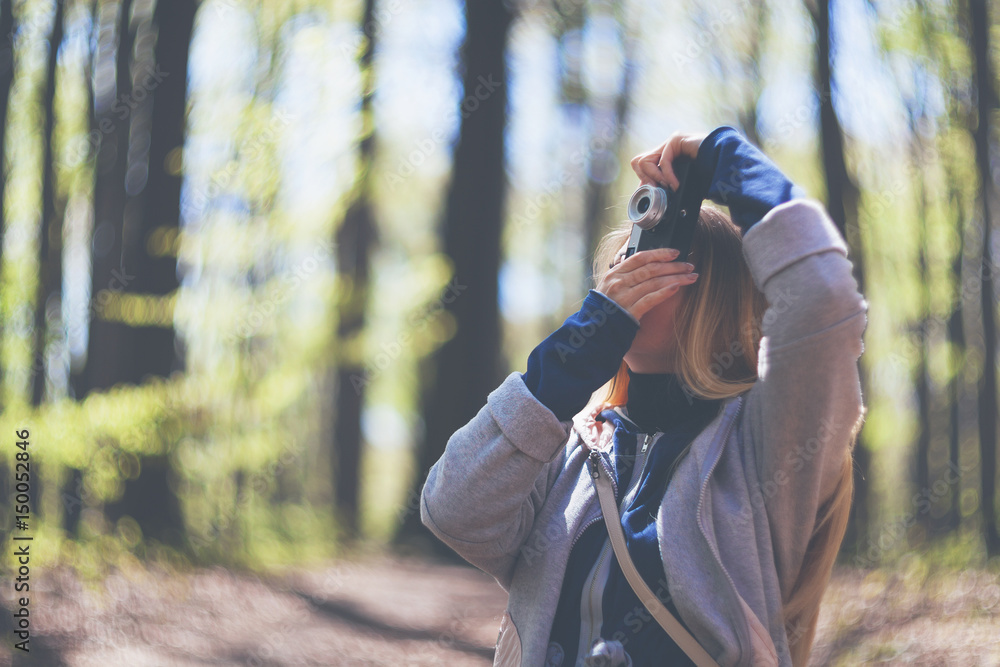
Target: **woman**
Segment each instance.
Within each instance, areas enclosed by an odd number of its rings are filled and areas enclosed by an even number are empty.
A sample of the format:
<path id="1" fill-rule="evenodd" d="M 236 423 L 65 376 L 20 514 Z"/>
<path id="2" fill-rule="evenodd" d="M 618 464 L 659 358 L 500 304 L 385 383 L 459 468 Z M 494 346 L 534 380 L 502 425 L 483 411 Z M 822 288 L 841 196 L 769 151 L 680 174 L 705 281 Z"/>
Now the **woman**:
<path id="1" fill-rule="evenodd" d="M 498 640 L 495 664 L 533 666 L 694 664 L 641 605 L 614 558 L 586 462 L 593 447 L 612 471 L 629 555 L 648 586 L 719 665 L 806 665 L 815 631 L 820 601 L 844 532 L 852 494 L 851 452 L 864 415 L 857 363 L 867 320 L 867 304 L 858 291 L 844 240 L 820 204 L 806 198 L 764 155 L 730 127 L 721 127 L 706 136 L 680 134 L 631 162 L 642 183 L 678 187 L 670 164 L 680 154 L 694 158 L 693 179 L 707 199 L 728 206 L 731 217 L 706 205 L 697 224 L 688 263 L 666 248 L 610 257 L 628 235 L 627 227 L 606 237 L 595 261 L 596 286 L 579 310 L 530 354 L 526 373 L 509 374 L 475 418 L 456 432 L 429 474 L 421 496 L 421 519 L 436 535 L 474 565 L 494 576 L 510 597 Z M 607 387 L 593 408 L 586 405 L 600 387 Z"/>

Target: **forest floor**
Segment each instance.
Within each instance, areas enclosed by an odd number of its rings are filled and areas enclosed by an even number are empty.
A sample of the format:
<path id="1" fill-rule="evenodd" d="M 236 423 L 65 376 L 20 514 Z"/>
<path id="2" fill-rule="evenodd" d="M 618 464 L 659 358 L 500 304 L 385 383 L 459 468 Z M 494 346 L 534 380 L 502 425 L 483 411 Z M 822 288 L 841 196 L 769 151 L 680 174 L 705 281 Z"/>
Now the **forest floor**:
<path id="1" fill-rule="evenodd" d="M 380 554 L 339 561 L 329 567 L 266 577 L 216 568 L 179 572 L 155 566 L 112 573 L 97 583 L 84 582 L 70 567 L 32 572 L 30 655 L 12 649 L 10 592 L 4 591 L 0 625 L 0 665 L 75 666 L 333 665 L 368 666 L 488 666 L 506 596 L 491 578 L 469 567 Z M 811 665 L 903 664 L 916 665 L 1000 665 L 1000 576 L 978 571 L 912 575 L 840 568 L 827 592 Z"/>

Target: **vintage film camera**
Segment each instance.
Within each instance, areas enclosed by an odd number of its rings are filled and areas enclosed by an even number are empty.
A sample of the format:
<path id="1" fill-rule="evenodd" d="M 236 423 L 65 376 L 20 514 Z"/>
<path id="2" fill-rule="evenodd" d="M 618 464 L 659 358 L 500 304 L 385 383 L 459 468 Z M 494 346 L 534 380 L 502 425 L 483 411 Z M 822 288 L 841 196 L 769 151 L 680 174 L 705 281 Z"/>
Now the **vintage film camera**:
<path id="1" fill-rule="evenodd" d="M 677 191 L 643 184 L 633 194 L 628 205 L 628 216 L 633 225 L 625 256 L 626 258 L 638 251 L 664 247 L 674 248 L 680 251 L 676 261 L 686 261 L 689 252 L 695 225 L 699 217 L 702 199 L 693 183 L 694 178 L 689 178 L 693 160 L 686 156 L 680 156 L 673 161 L 672 166 L 680 184 Z"/>

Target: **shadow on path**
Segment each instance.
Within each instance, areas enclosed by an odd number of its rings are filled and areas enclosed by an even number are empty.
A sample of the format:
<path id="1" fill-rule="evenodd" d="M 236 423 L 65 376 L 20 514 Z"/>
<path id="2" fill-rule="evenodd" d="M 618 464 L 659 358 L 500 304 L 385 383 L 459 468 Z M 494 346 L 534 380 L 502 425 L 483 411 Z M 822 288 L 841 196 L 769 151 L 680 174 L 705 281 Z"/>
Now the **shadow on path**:
<path id="1" fill-rule="evenodd" d="M 389 624 L 362 611 L 349 602 L 317 598 L 297 589 L 292 589 L 288 591 L 310 604 L 314 609 L 326 616 L 377 632 L 384 637 L 400 640 L 411 640 L 435 642 L 460 652 L 481 657 L 492 662 L 494 657 L 494 648 L 485 648 L 446 633 L 438 633 L 434 631 L 400 627 Z"/>

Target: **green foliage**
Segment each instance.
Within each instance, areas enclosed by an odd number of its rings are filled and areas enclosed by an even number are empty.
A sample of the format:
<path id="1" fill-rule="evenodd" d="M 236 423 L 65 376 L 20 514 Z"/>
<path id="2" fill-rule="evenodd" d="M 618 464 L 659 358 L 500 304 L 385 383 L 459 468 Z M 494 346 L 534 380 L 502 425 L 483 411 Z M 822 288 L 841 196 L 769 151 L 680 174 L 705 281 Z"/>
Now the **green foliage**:
<path id="1" fill-rule="evenodd" d="M 106 317 L 131 324 L 172 324 L 185 340 L 185 373 L 76 400 L 69 398 L 70 332 L 85 325 L 70 286 L 90 284 L 85 263 L 67 262 L 67 292 L 49 354 L 47 403 L 36 411 L 25 402 L 32 371 L 33 307 L 37 296 L 43 87 L 47 1 L 18 2 L 18 18 L 34 17 L 15 43 L 17 75 L 5 128 L 9 142 L 0 295 L 1 434 L 31 428 L 43 494 L 37 538 L 55 546 L 43 558 L 78 560 L 85 572 L 143 557 L 269 566 L 330 556 L 338 547 L 329 480 L 337 430 L 330 367 L 349 359 L 363 369 L 368 414 L 362 483 L 365 535 L 385 540 L 415 501 L 407 495 L 424 361 L 454 334 L 455 322 L 441 301 L 456 276 L 437 235 L 456 136 L 458 10 L 436 17 L 406 3 L 385 7 L 375 26 L 383 37 L 371 71 L 359 72 L 362 3 L 218 1 L 204 3 L 193 65 L 187 146 L 170 158 L 184 175 L 189 219 L 176 241 L 162 240 L 167 256 L 176 249 L 185 280 L 180 290 L 160 300 L 116 293 Z M 604 224 L 617 224 L 635 180 L 627 158 L 677 131 L 753 119 L 762 146 L 795 182 L 817 199 L 826 196 L 812 89 L 813 36 L 804 4 L 766 5 L 763 17 L 713 2 L 688 4 L 670 15 L 639 6 L 590 7 L 594 16 L 556 16 L 550 7 L 527 7 L 512 32 L 506 263 L 545 296 L 536 312 L 506 312 L 504 344 L 511 368 L 522 368 L 528 353 L 582 298 L 590 268 L 581 227 L 598 157 L 611 161 Z M 858 231 L 864 250 L 869 318 L 863 363 L 868 381 L 866 443 L 876 455 L 874 513 L 890 517 L 905 501 L 918 423 L 913 393 L 922 354 L 939 408 L 954 378 L 971 397 L 983 365 L 978 347 L 959 348 L 947 335 L 947 322 L 958 304 L 968 309 L 964 322 L 974 326 L 979 290 L 968 269 L 960 280 L 952 268 L 961 251 L 976 256 L 975 202 L 980 185 L 969 128 L 974 125 L 971 55 L 957 24 L 955 3 L 900 3 L 875 7 L 869 17 L 882 50 L 866 70 L 873 78 L 841 89 L 840 112 L 888 81 L 894 119 L 908 127 L 899 146 L 845 124 L 848 167 L 860 191 Z M 55 132 L 57 189 L 69 201 L 65 223 L 67 258 L 86 257 L 95 225 L 90 205 L 95 166 L 89 153 L 87 39 L 65 42 L 58 69 Z M 337 343 L 336 308 L 353 286 L 336 278 L 337 249 L 331 241 L 361 183 L 372 198 L 380 239 L 372 264 L 373 297 L 364 329 Z M 107 521 L 100 510 L 119 498 L 151 455 L 167 455 L 175 471 L 191 549 L 175 552 L 147 540 L 134 520 Z M 617 155 L 594 150 L 598 118 L 614 97 L 600 82 L 615 80 L 626 61 L 637 65 L 628 102 L 628 127 Z M 981 565 L 981 545 L 962 532 L 928 546 L 920 561 L 948 568 Z M 59 528 L 68 495 L 85 508 L 79 539 L 69 539 Z M 374 136 L 378 150 L 370 172 L 357 159 L 360 141 Z M 73 2 L 67 28 L 84 30 L 90 3 Z M 359 101 L 367 77 L 375 81 L 373 110 L 361 119 Z M 907 555 L 892 554 L 889 567 L 916 567 Z M 931 447 L 940 454 L 948 446 L 940 426 Z M 965 434 L 962 460 L 974 458 L 975 443 Z M 82 472 L 82 487 L 67 488 L 71 469 Z M 979 517 L 975 506 L 963 513 L 964 529 Z M 233 53 L 210 48 L 222 36 Z M 11 450 L 0 446 L 0 459 L 11 467 Z M 603 43 L 596 19 L 614 35 Z M 560 62 L 550 70 L 540 67 L 543 56 Z M 834 68 L 850 64 L 847 47 Z"/>

